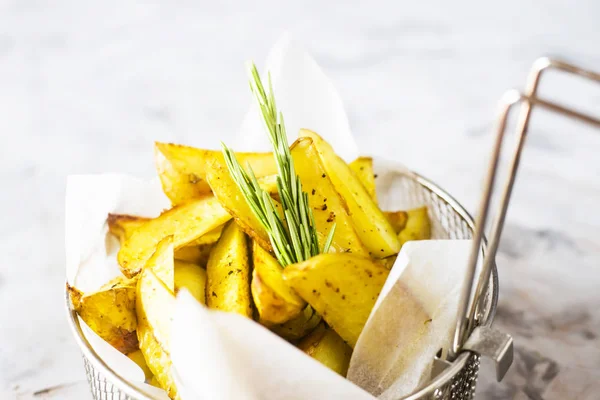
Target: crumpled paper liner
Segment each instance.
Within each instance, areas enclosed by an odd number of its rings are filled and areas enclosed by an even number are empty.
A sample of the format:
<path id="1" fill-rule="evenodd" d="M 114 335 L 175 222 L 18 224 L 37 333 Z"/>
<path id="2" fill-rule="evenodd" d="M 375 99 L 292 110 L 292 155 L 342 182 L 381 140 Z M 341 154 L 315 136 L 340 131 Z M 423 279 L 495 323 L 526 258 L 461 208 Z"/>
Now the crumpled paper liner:
<path id="1" fill-rule="evenodd" d="M 183 292 L 178 296 L 173 325 L 171 354 L 180 392 L 183 399 L 292 399 L 337 398 L 370 399 L 377 395 L 386 399 L 395 399 L 411 393 L 427 380 L 434 354 L 449 343 L 456 318 L 456 305 L 466 268 L 469 241 L 424 241 L 405 244 L 354 351 L 347 380 L 342 378 L 260 325 L 240 316 L 206 309 Z M 107 213 L 123 213 L 153 217 L 170 206 L 157 181 L 147 182 L 122 175 L 82 175 L 69 177 L 67 185 L 66 222 L 67 280 L 84 291 L 94 290 L 119 273 L 116 257 L 118 244 L 107 232 L 106 219 Z M 329 141 L 344 159 L 353 160 L 358 153 L 340 97 L 332 84 L 308 53 L 285 36 L 273 47 L 265 69 L 270 71 L 279 108 L 284 112 L 290 143 L 294 140 L 299 129 L 305 127 L 316 131 Z M 401 165 L 374 157 L 380 203 L 383 209 L 404 209 L 417 206 L 403 195 L 405 188 L 398 178 L 407 170 Z M 143 383 L 143 374 L 133 362 L 103 341 L 87 328 L 83 331 L 94 349 L 113 370 L 143 388 L 155 389 Z M 238 151 L 248 150 L 257 151 L 270 149 L 256 106 L 252 106 L 242 125 L 238 139 L 228 144 Z"/>

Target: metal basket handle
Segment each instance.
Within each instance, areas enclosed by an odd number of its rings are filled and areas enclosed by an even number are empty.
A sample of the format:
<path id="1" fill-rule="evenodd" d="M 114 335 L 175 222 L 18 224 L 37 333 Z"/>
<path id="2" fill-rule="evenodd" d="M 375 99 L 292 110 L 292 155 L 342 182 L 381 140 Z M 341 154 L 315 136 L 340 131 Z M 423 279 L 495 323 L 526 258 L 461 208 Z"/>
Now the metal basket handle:
<path id="1" fill-rule="evenodd" d="M 454 357 L 461 351 L 473 351 L 490 358 L 495 362 L 497 379 L 501 380 L 512 363 L 512 338 L 508 335 L 493 330 L 489 327 L 477 327 L 478 311 L 483 305 L 482 295 L 486 290 L 500 239 L 529 124 L 532 111 L 536 105 L 554 112 L 573 118 L 600 128 L 600 119 L 579 112 L 555 103 L 537 98 L 537 93 L 540 81 L 544 72 L 552 69 L 580 76 L 600 83 L 600 74 L 560 61 L 540 57 L 534 64 L 530 73 L 525 95 L 513 89 L 505 93 L 500 103 L 500 110 L 497 121 L 496 137 L 486 178 L 485 189 L 479 207 L 467 274 L 465 278 L 465 288 L 460 298 L 457 324 L 450 356 Z M 502 191 L 497 214 L 492 226 L 489 244 L 484 255 L 482 269 L 475 292 L 474 300 L 469 310 L 470 299 L 472 295 L 477 263 L 494 186 L 508 119 L 511 111 L 521 103 L 521 108 L 517 130 L 517 143 L 509 166 L 508 177 Z"/>

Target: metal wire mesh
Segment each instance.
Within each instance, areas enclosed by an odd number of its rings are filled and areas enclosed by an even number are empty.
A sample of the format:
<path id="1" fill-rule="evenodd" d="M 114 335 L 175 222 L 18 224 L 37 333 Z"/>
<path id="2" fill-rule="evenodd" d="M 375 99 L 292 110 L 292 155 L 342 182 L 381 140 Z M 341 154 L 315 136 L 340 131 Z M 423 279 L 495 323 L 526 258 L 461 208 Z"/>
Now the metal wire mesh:
<path id="1" fill-rule="evenodd" d="M 432 223 L 432 237 L 436 239 L 471 239 L 473 230 L 473 220 L 463 208 L 449 195 L 433 183 L 418 175 L 410 173 L 401 177 L 401 183 L 405 189 L 402 194 L 407 198 L 401 199 L 404 204 L 427 205 Z M 443 376 L 437 378 L 426 387 L 413 396 L 409 396 L 410 400 L 424 399 L 447 400 L 470 400 L 474 395 L 479 368 L 480 357 L 473 353 L 464 353 L 454 363 Z M 87 346 L 83 353 L 85 371 L 94 400 L 116 399 L 121 400 L 148 399 L 148 397 L 140 393 L 139 397 L 131 397 L 121 390 L 123 383 L 108 378 L 99 371 L 107 369 L 97 358 L 94 352 L 90 352 L 89 344 L 83 336 L 76 317 L 73 312 L 71 320 L 73 320 L 75 333 L 79 335 L 79 342 L 82 347 Z M 481 321 L 486 324 L 491 322 L 495 310 L 497 295 L 497 276 L 494 270 L 484 304 Z M 128 385 L 127 392 L 133 393 L 137 392 L 133 386 Z"/>

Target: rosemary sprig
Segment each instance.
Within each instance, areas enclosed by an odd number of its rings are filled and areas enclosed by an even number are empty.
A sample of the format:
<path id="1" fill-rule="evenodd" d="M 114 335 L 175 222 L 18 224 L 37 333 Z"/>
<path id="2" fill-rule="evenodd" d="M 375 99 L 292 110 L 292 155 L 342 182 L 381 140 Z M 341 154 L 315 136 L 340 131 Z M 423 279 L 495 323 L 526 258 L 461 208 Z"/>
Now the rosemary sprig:
<path id="1" fill-rule="evenodd" d="M 249 206 L 268 234 L 276 257 L 280 263 L 284 266 L 305 260 L 320 253 L 314 215 L 308 203 L 308 194 L 303 191 L 301 181 L 296 173 L 289 146 L 282 113 L 277 110 L 270 74 L 268 78 L 268 94 L 265 90 L 256 66 L 252 63 L 250 67 L 250 87 L 259 105 L 264 123 L 271 142 L 278 172 L 276 183 L 283 210 L 281 214 L 277 212 L 275 204 L 267 192 L 261 188 L 250 166 L 247 173 L 240 165 L 233 151 L 224 144 L 222 144 L 225 161 L 234 180 L 242 192 Z M 328 235 L 322 249 L 323 254 L 329 251 L 335 229 L 335 224 Z"/>

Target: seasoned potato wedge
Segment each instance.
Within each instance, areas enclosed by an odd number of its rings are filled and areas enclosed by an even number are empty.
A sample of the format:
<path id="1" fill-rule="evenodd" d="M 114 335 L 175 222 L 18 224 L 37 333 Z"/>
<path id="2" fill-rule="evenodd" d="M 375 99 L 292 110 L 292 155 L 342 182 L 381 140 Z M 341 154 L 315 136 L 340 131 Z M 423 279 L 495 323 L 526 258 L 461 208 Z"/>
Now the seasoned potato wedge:
<path id="1" fill-rule="evenodd" d="M 188 245 L 176 250 L 174 254 L 175 259 L 178 260 L 195 264 L 202 266 L 206 266 L 211 252 L 214 246 L 214 242 L 213 244 L 197 245 Z"/>
<path id="2" fill-rule="evenodd" d="M 315 329 L 322 320 L 321 316 L 308 304 L 301 313 L 297 317 L 282 324 L 277 324 L 273 325 L 264 321 L 259 321 L 264 325 L 268 327 L 271 331 L 288 340 L 292 341 L 296 341 L 303 338 Z"/>
<path id="3" fill-rule="evenodd" d="M 376 189 L 375 180 L 375 176 L 373 170 L 373 159 L 370 157 L 360 157 L 355 160 L 349 164 L 349 166 L 355 174 L 366 190 L 375 203 L 377 203 Z"/>
<path id="4" fill-rule="evenodd" d="M 368 251 L 363 245 L 346 210 L 342 199 L 326 173 L 320 161 L 317 149 L 310 138 L 301 138 L 294 143 L 291 148 L 291 153 L 297 173 L 302 183 L 303 189 L 308 195 L 309 205 L 313 210 L 319 243 L 323 244 L 334 223 L 336 227 L 330 251 L 344 253 L 351 253 L 368 256 Z"/>
<path id="5" fill-rule="evenodd" d="M 270 250 L 272 249 L 269 237 L 263 226 L 255 216 L 249 205 L 247 203 L 241 191 L 233 179 L 223 158 L 215 158 L 214 161 L 206 166 L 206 178 L 215 196 L 221 203 L 224 208 L 228 210 L 242 230 L 258 243 L 265 249 Z M 277 207 L 281 208 L 280 204 L 276 203 Z"/>
<path id="6" fill-rule="evenodd" d="M 372 256 L 382 258 L 398 253 L 400 246 L 400 242 L 391 225 L 351 169 L 340 157 L 336 155 L 332 147 L 317 134 L 307 130 L 301 130 L 298 136 L 311 138 L 314 142 L 326 171 L 336 189 L 347 204 L 349 214 L 359 237 Z"/>
<path id="7" fill-rule="evenodd" d="M 406 242 L 412 240 L 426 240 L 431 239 L 431 222 L 428 213 L 427 207 L 422 207 L 407 211 L 408 218 L 404 229 L 398 234 L 402 246 Z"/>
<path id="8" fill-rule="evenodd" d="M 301 263 L 294 264 L 286 267 L 283 273 L 284 280 L 321 315 L 326 322 L 353 348 L 366 322 L 389 273 L 386 268 L 370 259 L 350 254 L 321 254 Z"/>
<path id="9" fill-rule="evenodd" d="M 137 334 L 140 348 L 148 366 L 158 383 L 172 399 L 177 398 L 177 390 L 171 370 L 172 364 L 170 356 L 171 334 L 171 321 L 174 310 L 175 297 L 151 268 L 144 268 L 139 277 L 136 293 L 136 307 L 138 323 Z"/>
<path id="10" fill-rule="evenodd" d="M 174 261 L 173 236 L 168 236 L 159 242 L 153 255 L 148 260 L 145 267 L 152 269 L 155 274 L 172 293 L 175 289 L 174 280 L 175 282 Z"/>
<path id="11" fill-rule="evenodd" d="M 118 238 L 120 243 L 123 243 L 127 237 L 131 236 L 132 232 L 134 231 L 151 219 L 149 218 L 129 215 L 123 214 L 109 214 L 107 220 L 109 231 Z"/>
<path id="12" fill-rule="evenodd" d="M 306 306 L 306 302 L 295 293 L 284 281 L 282 275 L 283 269 L 277 260 L 259 245 L 253 242 L 253 268 L 251 290 L 255 305 L 261 320 L 276 324 L 284 323 L 298 316 Z"/>
<path id="13" fill-rule="evenodd" d="M 148 382 L 152 379 L 153 375 L 146 362 L 143 355 L 142 351 L 138 349 L 138 350 L 135 351 L 128 354 L 127 355 L 128 359 L 129 358 L 137 364 L 143 371 L 145 376 L 145 380 Z"/>
<path id="14" fill-rule="evenodd" d="M 174 277 L 175 293 L 176 293 L 183 288 L 187 289 L 193 297 L 201 303 L 206 305 L 206 287 L 207 275 L 206 270 L 195 264 L 177 260 L 175 260 L 174 271 Z"/>
<path id="15" fill-rule="evenodd" d="M 408 213 L 405 211 L 396 211 L 394 212 L 384 212 L 384 214 L 397 234 L 401 232 L 406 226 L 408 218 Z"/>
<path id="16" fill-rule="evenodd" d="M 252 318 L 253 312 L 250 291 L 250 266 L 248 254 L 247 237 L 236 223 L 232 221 L 226 225 L 220 238 L 211 253 L 207 266 L 206 303 L 208 307 L 223 311 L 237 313 Z"/>
<path id="17" fill-rule="evenodd" d="M 210 193 L 211 189 L 206 179 L 206 167 L 216 159 L 222 157 L 221 151 L 205 150 L 186 146 L 155 142 L 155 164 L 165 193 L 175 206 Z M 236 157 L 244 167 L 249 163 L 257 177 L 276 174 L 277 171 L 272 153 L 236 153 Z"/>
<path id="18" fill-rule="evenodd" d="M 139 273 L 156 248 L 157 244 L 167 236 L 173 236 L 173 244 L 176 250 L 180 248 L 228 221 L 231 217 L 214 196 L 207 196 L 170 209 L 158 217 L 149 221 L 137 229 L 122 245 L 118 255 L 118 261 L 124 275 L 132 277 Z"/>
<path id="19" fill-rule="evenodd" d="M 95 292 L 85 294 L 72 286 L 67 285 L 68 290 L 74 309 L 88 326 L 102 338 L 122 353 L 127 354 L 138 349 L 138 342 L 136 334 L 137 321 L 135 307 L 135 292 L 136 284 L 135 280 L 116 278 Z"/>
<path id="20" fill-rule="evenodd" d="M 298 348 L 337 373 L 345 377 L 348 370 L 352 350 L 334 330 L 321 323 L 316 329 L 307 336 L 298 344 Z"/>
<path id="21" fill-rule="evenodd" d="M 224 227 L 224 225 L 216 228 L 199 237 L 199 238 L 189 243 L 188 246 L 197 246 L 210 245 L 216 243 L 220 237 Z"/>

